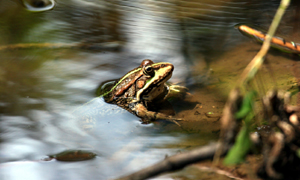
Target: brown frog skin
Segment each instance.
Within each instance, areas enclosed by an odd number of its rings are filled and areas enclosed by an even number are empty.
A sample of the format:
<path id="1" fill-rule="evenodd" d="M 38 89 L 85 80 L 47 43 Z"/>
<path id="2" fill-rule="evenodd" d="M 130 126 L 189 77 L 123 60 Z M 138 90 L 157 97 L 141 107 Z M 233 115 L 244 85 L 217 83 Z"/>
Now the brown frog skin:
<path id="1" fill-rule="evenodd" d="M 166 85 L 167 80 L 171 78 L 174 67 L 171 63 L 163 62 L 155 63 L 149 59 L 145 59 L 138 68 L 133 69 L 117 81 L 115 85 L 108 92 L 103 94 L 106 102 L 110 103 L 115 104 L 123 108 L 141 118 L 145 122 L 149 122 L 147 121 L 162 119 L 174 121 L 177 120 L 183 120 L 166 114 L 154 111 L 148 110 L 150 106 L 155 106 L 155 104 L 160 103 L 165 100 L 171 88 Z"/>

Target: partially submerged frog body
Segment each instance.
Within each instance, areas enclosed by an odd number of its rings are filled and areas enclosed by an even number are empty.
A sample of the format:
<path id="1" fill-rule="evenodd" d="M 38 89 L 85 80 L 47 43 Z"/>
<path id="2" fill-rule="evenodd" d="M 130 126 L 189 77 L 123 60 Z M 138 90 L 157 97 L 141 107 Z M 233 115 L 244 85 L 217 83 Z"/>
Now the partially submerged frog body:
<path id="1" fill-rule="evenodd" d="M 125 75 L 116 82 L 110 90 L 103 94 L 106 102 L 118 105 L 118 106 L 123 108 L 141 118 L 143 122 L 147 122 L 153 120 L 163 119 L 166 120 L 170 120 L 174 122 L 177 120 L 183 120 L 160 112 L 153 111 L 158 104 L 162 103 L 167 99 L 169 94 L 175 95 L 169 92 L 173 91 L 182 90 L 187 88 L 181 88 L 181 86 L 176 85 L 173 87 L 166 84 L 167 80 L 171 78 L 174 67 L 171 63 L 163 62 L 155 63 L 148 59 L 143 60 L 140 66 L 132 70 Z"/>

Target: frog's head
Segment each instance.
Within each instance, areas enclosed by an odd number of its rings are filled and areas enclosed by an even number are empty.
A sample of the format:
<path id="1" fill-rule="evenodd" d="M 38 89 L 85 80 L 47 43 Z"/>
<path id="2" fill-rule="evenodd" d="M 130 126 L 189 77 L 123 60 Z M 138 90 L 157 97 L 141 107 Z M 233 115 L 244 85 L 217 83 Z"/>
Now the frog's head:
<path id="1" fill-rule="evenodd" d="M 171 78 L 174 67 L 171 63 L 163 62 L 155 63 L 149 59 L 145 59 L 138 68 L 133 69 L 125 75 L 113 86 L 109 92 L 105 93 L 105 95 L 110 94 L 109 102 L 114 100 L 112 99 L 121 98 L 128 98 L 132 99 L 132 102 L 137 101 L 146 100 L 150 101 L 161 95 L 165 95 L 165 87 L 164 85 L 167 80 Z"/>
<path id="2" fill-rule="evenodd" d="M 174 67 L 171 63 L 164 62 L 154 63 L 150 60 L 147 59 L 142 62 L 141 66 L 143 72 L 143 76 L 146 78 L 141 77 L 137 82 L 137 88 L 138 90 L 136 94 L 136 100 L 139 101 L 143 98 L 145 98 L 150 101 L 154 99 L 163 93 L 165 93 L 164 90 L 165 86 L 163 85 L 171 78 Z"/>

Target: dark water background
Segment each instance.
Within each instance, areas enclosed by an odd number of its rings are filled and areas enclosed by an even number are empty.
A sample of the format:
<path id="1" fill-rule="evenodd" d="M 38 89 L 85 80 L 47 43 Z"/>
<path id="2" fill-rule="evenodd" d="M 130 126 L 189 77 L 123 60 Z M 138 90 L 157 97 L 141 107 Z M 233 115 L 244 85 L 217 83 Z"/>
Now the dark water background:
<path id="1" fill-rule="evenodd" d="M 231 75 L 244 68 L 235 69 L 243 58 L 251 59 L 259 47 L 234 29 L 234 25 L 241 23 L 255 25 L 264 29 L 268 27 L 279 4 L 278 0 L 261 1 L 257 0 L 225 0 L 221 1 L 193 0 L 184 1 L 176 0 L 152 1 L 119 0 L 113 1 L 89 0 L 57 0 L 53 10 L 42 12 L 30 12 L 24 9 L 17 0 L 0 0 L 0 45 L 27 43 L 81 43 L 89 45 L 90 49 L 62 48 L 49 48 L 9 49 L 0 51 L 0 179 L 29 179 L 33 180 L 48 179 L 103 179 L 114 178 L 140 169 L 163 159 L 166 155 L 170 155 L 206 144 L 217 139 L 218 122 L 214 124 L 202 114 L 196 118 L 189 118 L 187 107 L 193 109 L 196 104 L 212 107 L 216 103 L 221 111 L 230 87 L 210 86 L 217 81 L 221 83 L 221 78 L 234 80 Z M 138 118 L 129 113 L 99 113 L 93 133 L 85 133 L 74 117 L 74 110 L 95 97 L 96 90 L 101 83 L 108 80 L 119 78 L 140 64 L 143 59 L 151 59 L 155 62 L 164 61 L 174 63 L 175 69 L 171 82 L 188 86 L 195 98 L 191 106 L 176 108 L 190 121 L 181 128 L 174 124 L 166 122 L 159 122 L 147 125 L 141 124 Z M 94 151 L 98 156 L 93 160 L 79 162 L 39 161 L 49 155 L 69 149 L 81 149 Z M 278 32 L 286 37 L 297 39 L 299 30 L 299 5 L 294 0 L 288 10 Z M 89 105 L 113 109 L 115 108 L 97 101 Z M 247 42 L 251 44 L 250 50 L 245 51 L 239 50 L 247 46 Z M 286 58 L 280 54 L 275 54 L 274 58 Z M 287 60 L 288 67 L 292 60 Z"/>

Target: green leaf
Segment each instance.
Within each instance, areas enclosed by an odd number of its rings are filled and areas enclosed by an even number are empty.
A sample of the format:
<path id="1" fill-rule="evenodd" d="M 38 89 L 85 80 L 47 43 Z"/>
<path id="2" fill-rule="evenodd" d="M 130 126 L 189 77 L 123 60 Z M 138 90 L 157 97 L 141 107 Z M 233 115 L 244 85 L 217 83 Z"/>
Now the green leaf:
<path id="1" fill-rule="evenodd" d="M 252 92 L 247 93 L 244 98 L 242 104 L 241 109 L 240 107 L 240 111 L 238 111 L 235 115 L 236 119 L 246 118 L 244 117 L 246 117 L 248 113 L 252 112 L 253 100 L 257 93 L 254 91 L 250 91 Z"/>
<path id="2" fill-rule="evenodd" d="M 244 126 L 239 133 L 237 137 L 237 139 L 234 145 L 230 150 L 224 160 L 224 164 L 229 165 L 237 164 L 243 162 L 248 152 L 252 145 L 252 143 L 250 139 L 249 130 L 250 129 L 245 126 Z"/>
<path id="3" fill-rule="evenodd" d="M 296 154 L 300 159 L 300 150 L 299 148 L 296 152 Z"/>
<path id="4" fill-rule="evenodd" d="M 256 92 L 254 91 L 250 91 L 252 92 L 247 93 L 244 98 L 240 110 L 235 115 L 236 119 L 240 119 L 244 118 L 244 123 L 242 128 L 237 136 L 235 143 L 231 149 L 229 151 L 224 160 L 224 164 L 229 165 L 237 164 L 243 162 L 250 148 L 251 148 L 252 144 L 250 137 L 250 132 L 252 121 L 254 117 L 253 109 L 253 105 L 254 97 L 256 96 Z"/>

